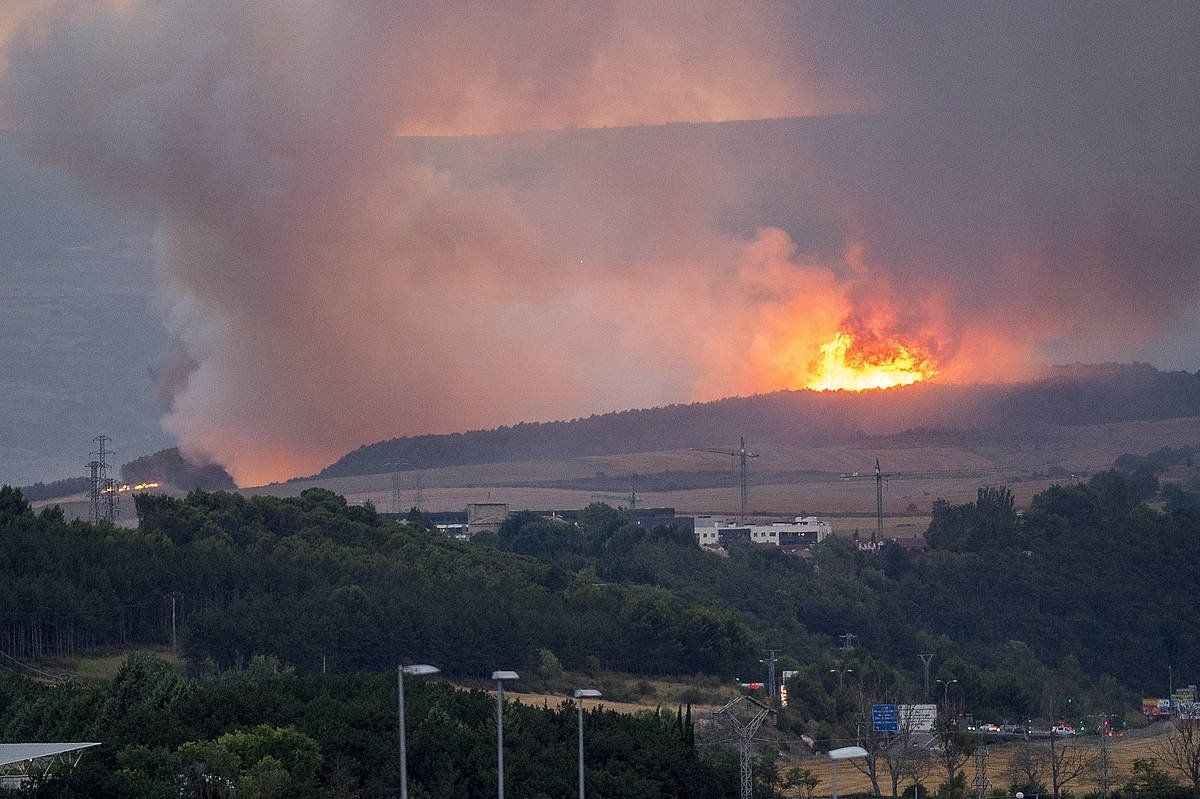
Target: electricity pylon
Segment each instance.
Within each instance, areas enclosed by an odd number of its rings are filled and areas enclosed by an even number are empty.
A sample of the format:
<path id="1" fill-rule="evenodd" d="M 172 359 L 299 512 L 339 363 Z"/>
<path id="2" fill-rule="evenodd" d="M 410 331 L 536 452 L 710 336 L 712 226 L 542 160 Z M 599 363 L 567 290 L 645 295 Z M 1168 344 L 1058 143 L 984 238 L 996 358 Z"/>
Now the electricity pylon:
<path id="1" fill-rule="evenodd" d="M 740 772 L 740 799 L 753 799 L 753 784 L 752 767 L 753 743 L 758 730 L 769 715 L 776 712 L 751 696 L 742 696 L 731 701 L 715 712 L 714 717 L 729 727 L 739 752 Z M 744 702 L 753 706 L 754 715 L 748 719 L 740 719 L 733 711 L 734 707 Z"/>

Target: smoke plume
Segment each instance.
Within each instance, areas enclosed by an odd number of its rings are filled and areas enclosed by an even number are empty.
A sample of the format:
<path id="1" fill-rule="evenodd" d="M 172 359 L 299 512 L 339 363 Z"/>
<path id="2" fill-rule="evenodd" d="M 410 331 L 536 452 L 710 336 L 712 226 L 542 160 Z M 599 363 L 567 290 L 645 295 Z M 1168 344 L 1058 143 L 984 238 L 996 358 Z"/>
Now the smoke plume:
<path id="1" fill-rule="evenodd" d="M 1085 25 L 1052 8 L 956 12 L 954 6 L 915 6 L 911 18 L 870 6 L 695 2 L 337 3 L 133 1 L 103 7 L 66 3 L 41 11 L 8 51 L 3 114 L 40 157 L 71 172 L 99 194 L 155 213 L 161 314 L 177 348 L 163 380 L 171 389 L 165 424 L 186 450 L 214 457 L 244 485 L 314 470 L 359 443 L 405 434 L 444 431 L 804 385 L 820 346 L 847 325 L 870 337 L 901 336 L 936 357 L 942 380 L 997 379 L 1026 373 L 1042 357 L 1133 353 L 1194 300 L 1197 283 L 1197 144 L 1177 126 L 1200 118 L 1185 77 L 1197 69 L 1187 36 L 1198 16 L 1175 5 L 1175 18 L 1146 25 L 1111 7 Z M 783 117 L 810 119 L 711 126 L 680 124 Z M 1131 41 L 1156 45 L 1153 54 L 1118 52 Z M 1104 96 L 1126 103 L 1133 120 L 1103 104 Z"/>

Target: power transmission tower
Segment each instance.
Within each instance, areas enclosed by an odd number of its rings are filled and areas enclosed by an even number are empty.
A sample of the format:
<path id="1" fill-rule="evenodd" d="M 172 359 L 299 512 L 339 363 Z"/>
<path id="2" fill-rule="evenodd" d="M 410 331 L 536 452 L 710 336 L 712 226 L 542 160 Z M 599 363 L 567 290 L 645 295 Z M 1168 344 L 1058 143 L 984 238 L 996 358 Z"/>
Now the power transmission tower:
<path id="1" fill-rule="evenodd" d="M 847 651 L 853 648 L 853 640 L 858 637 L 856 634 L 850 632 L 837 636 L 844 641 L 840 648 L 844 651 Z"/>
<path id="2" fill-rule="evenodd" d="M 91 460 L 86 465 L 89 471 L 88 495 L 89 503 L 89 522 L 94 525 L 99 523 L 101 516 L 101 492 L 102 488 L 100 476 L 100 462 L 96 460 Z"/>
<path id="3" fill-rule="evenodd" d="M 975 765 L 975 774 L 973 782 L 977 799 L 986 799 L 989 795 L 990 781 L 988 778 L 988 763 L 990 752 L 987 746 L 977 748 L 974 753 Z"/>
<path id="4" fill-rule="evenodd" d="M 721 707 L 714 715 L 716 719 L 728 725 L 739 752 L 740 776 L 740 799 L 753 799 L 753 747 L 754 737 L 764 721 L 775 711 L 749 696 L 742 696 Z M 739 719 L 733 711 L 734 707 L 743 702 L 752 705 L 755 712 L 753 716 L 747 720 Z"/>
<path id="5" fill-rule="evenodd" d="M 423 504 L 423 476 L 419 473 L 414 476 L 415 486 L 415 506 L 419 511 Z"/>
<path id="6" fill-rule="evenodd" d="M 740 517 L 739 522 L 743 524 L 746 522 L 748 510 L 748 459 L 760 457 L 757 453 L 748 451 L 746 447 L 745 438 L 741 436 L 738 450 L 728 450 L 704 448 L 692 448 L 697 451 L 730 456 L 738 461 L 740 466 Z"/>
<path id="7" fill-rule="evenodd" d="M 629 510 L 635 510 L 639 501 L 637 495 L 637 482 L 638 474 L 636 472 L 632 473 L 631 472 L 630 485 Z"/>
<path id="8" fill-rule="evenodd" d="M 402 513 L 401 505 L 400 484 L 399 475 L 400 467 L 412 465 L 408 462 L 404 461 L 390 461 L 383 464 L 392 469 L 391 479 L 392 497 L 392 512 L 398 515 Z"/>
<path id="9" fill-rule="evenodd" d="M 924 697 L 926 702 L 928 702 L 929 696 L 930 668 L 931 663 L 934 653 L 923 653 L 919 655 L 924 667 Z"/>
<path id="10" fill-rule="evenodd" d="M 1111 770 L 1113 765 L 1109 748 L 1109 726 L 1110 714 L 1093 714 L 1086 717 L 1091 720 L 1096 720 L 1097 730 L 1099 734 L 1099 750 L 1095 758 L 1092 762 L 1097 776 L 1097 795 L 1102 799 L 1107 799 L 1111 788 Z"/>
<path id="11" fill-rule="evenodd" d="M 96 450 L 90 453 L 96 460 L 95 475 L 92 480 L 97 493 L 92 502 L 93 508 L 94 524 L 102 518 L 110 522 L 114 521 L 117 515 L 117 500 L 118 488 L 116 480 L 108 476 L 108 467 L 107 456 L 116 453 L 106 447 L 112 440 L 104 435 L 98 435 L 92 439 L 96 446 Z"/>

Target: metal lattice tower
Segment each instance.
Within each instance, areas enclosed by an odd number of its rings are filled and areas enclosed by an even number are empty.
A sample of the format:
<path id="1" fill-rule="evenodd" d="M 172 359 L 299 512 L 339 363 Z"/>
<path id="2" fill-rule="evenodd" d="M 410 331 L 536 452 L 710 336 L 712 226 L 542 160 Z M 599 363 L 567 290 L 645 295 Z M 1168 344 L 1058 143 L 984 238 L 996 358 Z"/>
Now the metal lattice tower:
<path id="1" fill-rule="evenodd" d="M 392 469 L 391 479 L 392 499 L 392 512 L 398 515 L 402 513 L 401 504 L 400 479 L 400 467 L 412 465 L 406 461 L 390 461 L 383 464 Z"/>
<path id="2" fill-rule="evenodd" d="M 728 703 L 714 713 L 714 717 L 728 726 L 731 731 L 739 752 L 740 774 L 740 799 L 753 799 L 753 742 L 758 730 L 770 714 L 775 713 L 769 707 L 748 696 L 742 696 Z M 750 704 L 756 712 L 752 717 L 746 720 L 740 719 L 733 711 L 734 707 L 744 702 Z"/>
<path id="3" fill-rule="evenodd" d="M 95 459 L 85 464 L 89 471 L 88 495 L 89 505 L 88 521 L 92 524 L 98 524 L 101 517 L 101 499 L 100 462 Z"/>
<path id="4" fill-rule="evenodd" d="M 1094 763 L 1098 774 L 1098 793 L 1101 799 L 1105 799 L 1109 796 L 1111 785 L 1111 776 L 1110 771 L 1112 767 L 1111 756 L 1108 745 L 1107 716 L 1105 722 L 1100 725 L 1099 732 L 1099 752 Z"/>
<path id="5" fill-rule="evenodd" d="M 90 454 L 96 458 L 91 484 L 94 493 L 91 498 L 93 523 L 97 523 L 102 519 L 113 522 L 117 515 L 118 484 L 116 480 L 108 476 L 108 467 L 107 456 L 116 453 L 107 448 L 112 439 L 104 435 L 98 435 L 92 439 L 97 448 Z M 90 462 L 88 468 L 93 468 Z"/>
<path id="6" fill-rule="evenodd" d="M 990 781 L 988 778 L 988 763 L 990 752 L 987 746 L 977 748 L 974 755 L 975 763 L 975 774 L 973 782 L 973 786 L 975 790 L 975 794 L 978 799 L 986 799 L 989 795 Z"/>

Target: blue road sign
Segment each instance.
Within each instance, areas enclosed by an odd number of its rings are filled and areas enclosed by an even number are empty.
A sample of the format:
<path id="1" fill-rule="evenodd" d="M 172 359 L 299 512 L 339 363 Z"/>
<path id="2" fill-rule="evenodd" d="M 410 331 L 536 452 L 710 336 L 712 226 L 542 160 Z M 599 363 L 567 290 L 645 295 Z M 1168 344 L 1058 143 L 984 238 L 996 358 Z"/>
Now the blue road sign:
<path id="1" fill-rule="evenodd" d="M 885 705 L 872 705 L 872 725 L 875 732 L 899 732 L 899 719 L 897 706 L 893 704 L 887 704 Z"/>

